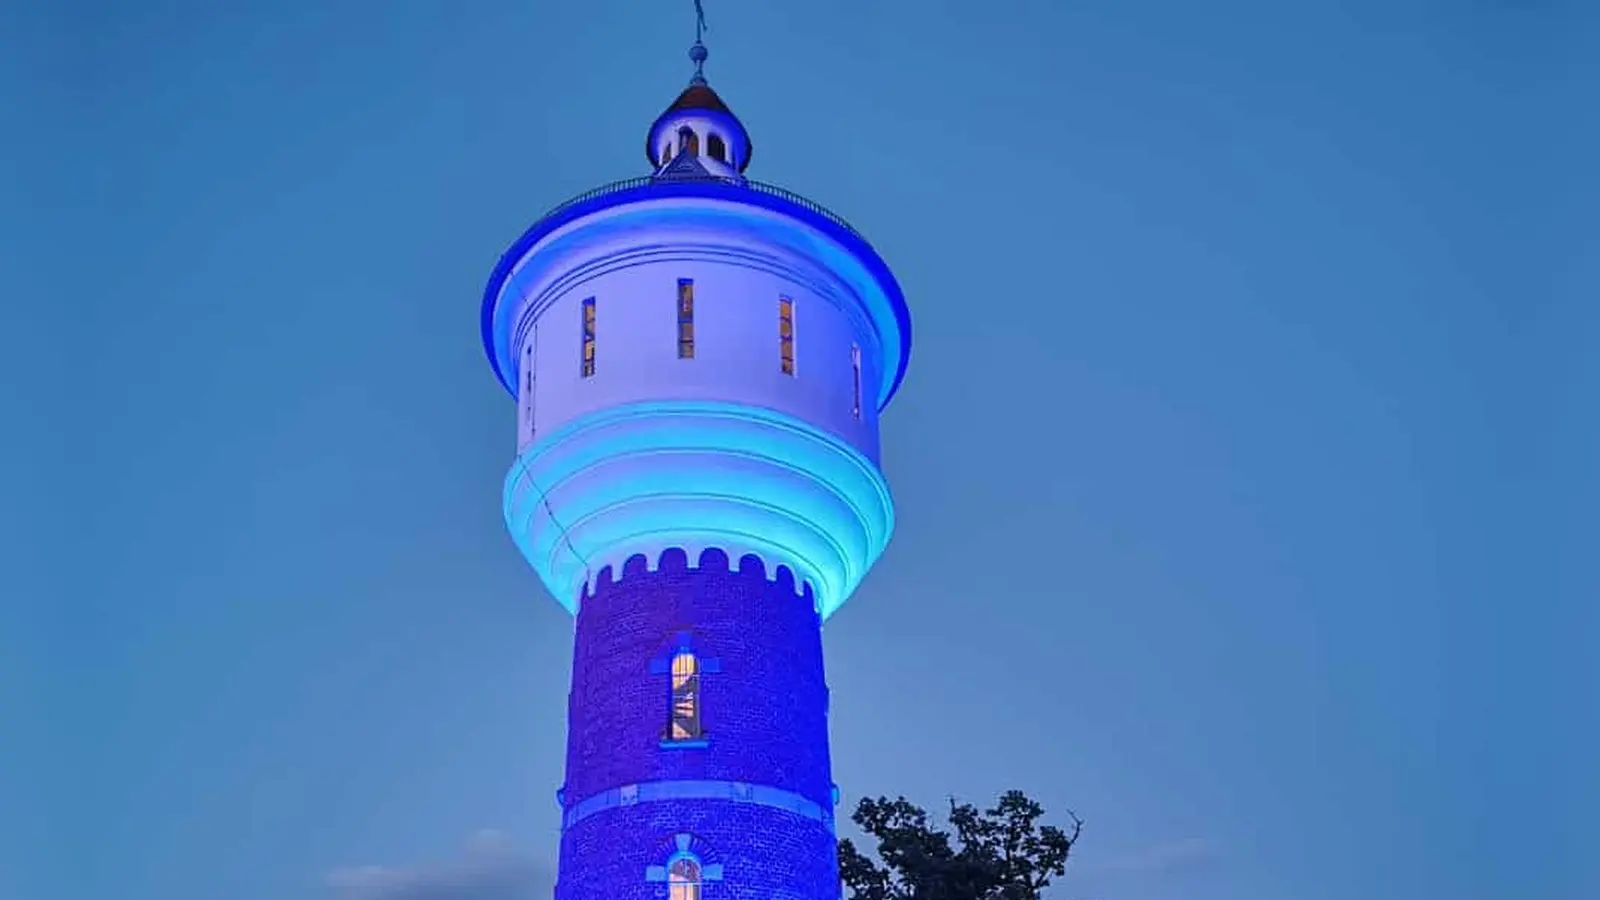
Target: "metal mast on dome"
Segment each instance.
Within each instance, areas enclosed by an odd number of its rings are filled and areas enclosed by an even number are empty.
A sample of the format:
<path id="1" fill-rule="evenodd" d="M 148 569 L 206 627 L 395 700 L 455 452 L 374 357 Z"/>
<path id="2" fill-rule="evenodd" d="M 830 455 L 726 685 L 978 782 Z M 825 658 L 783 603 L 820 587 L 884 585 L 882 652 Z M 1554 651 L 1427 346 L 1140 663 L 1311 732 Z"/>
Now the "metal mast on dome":
<path id="1" fill-rule="evenodd" d="M 702 0 L 694 0 L 696 15 L 696 39 L 690 50 L 689 55 L 695 66 L 695 71 L 691 80 L 691 84 L 706 84 L 706 80 L 703 74 L 703 66 L 708 56 L 708 52 L 703 43 L 703 34 L 707 29 Z"/>

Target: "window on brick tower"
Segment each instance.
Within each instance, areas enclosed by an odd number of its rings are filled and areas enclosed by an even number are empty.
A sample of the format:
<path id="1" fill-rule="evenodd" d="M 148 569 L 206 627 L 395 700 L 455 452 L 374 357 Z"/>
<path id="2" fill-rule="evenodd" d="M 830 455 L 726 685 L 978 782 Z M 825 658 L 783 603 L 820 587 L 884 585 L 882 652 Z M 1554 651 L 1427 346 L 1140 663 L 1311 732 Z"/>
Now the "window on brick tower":
<path id="1" fill-rule="evenodd" d="M 680 856 L 671 863 L 668 873 L 669 891 L 669 900 L 701 900 L 701 867 L 697 860 L 689 856 Z"/>
<path id="2" fill-rule="evenodd" d="M 673 741 L 694 740 L 702 737 L 700 716 L 699 693 L 700 666 L 694 654 L 688 651 L 681 651 L 672 659 L 671 670 L 672 686 L 668 739 Z"/>

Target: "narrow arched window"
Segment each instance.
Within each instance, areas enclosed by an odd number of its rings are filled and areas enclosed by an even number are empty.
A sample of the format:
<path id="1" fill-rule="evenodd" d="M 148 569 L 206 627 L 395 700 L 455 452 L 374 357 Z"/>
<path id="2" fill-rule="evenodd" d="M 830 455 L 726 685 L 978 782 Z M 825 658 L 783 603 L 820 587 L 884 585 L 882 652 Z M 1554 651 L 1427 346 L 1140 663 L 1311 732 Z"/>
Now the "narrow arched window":
<path id="1" fill-rule="evenodd" d="M 686 126 L 679 129 L 678 133 L 679 139 L 679 143 L 681 151 L 697 156 L 699 153 L 699 142 L 697 134 Z"/>
<path id="2" fill-rule="evenodd" d="M 523 386 L 521 402 L 523 417 L 523 428 L 522 445 L 530 442 L 534 435 L 534 374 L 534 362 L 535 340 L 531 335 L 526 346 L 523 367 Z M 519 451 L 523 448 L 519 445 Z"/>
<path id="3" fill-rule="evenodd" d="M 861 353 L 859 345 L 852 344 L 851 349 L 853 413 L 854 418 L 860 419 L 862 411 L 862 367 Z"/>
<path id="4" fill-rule="evenodd" d="M 780 297 L 778 323 L 780 358 L 780 367 L 783 374 L 793 376 L 795 372 L 795 350 L 794 301 L 787 297 Z"/>
<path id="5" fill-rule="evenodd" d="M 596 369 L 596 313 L 595 298 L 590 297 L 584 300 L 582 304 L 583 315 L 582 376 L 586 378 L 594 376 Z"/>
<path id="6" fill-rule="evenodd" d="M 687 650 L 680 650 L 671 661 L 671 707 L 667 738 L 672 741 L 699 740 L 702 736 L 699 696 L 700 665 L 695 655 Z"/>
<path id="7" fill-rule="evenodd" d="M 668 870 L 669 900 L 700 900 L 701 896 L 702 873 L 700 863 L 692 856 L 684 855 L 676 858 L 671 862 Z"/>
<path id="8" fill-rule="evenodd" d="M 728 162 L 726 152 L 726 146 L 722 137 L 715 133 L 711 133 L 708 137 L 706 142 L 707 150 L 707 154 L 711 157 L 719 161 Z"/>
<path id="9" fill-rule="evenodd" d="M 679 359 L 693 359 L 695 354 L 694 309 L 694 280 L 679 278 L 678 283 L 678 355 Z"/>

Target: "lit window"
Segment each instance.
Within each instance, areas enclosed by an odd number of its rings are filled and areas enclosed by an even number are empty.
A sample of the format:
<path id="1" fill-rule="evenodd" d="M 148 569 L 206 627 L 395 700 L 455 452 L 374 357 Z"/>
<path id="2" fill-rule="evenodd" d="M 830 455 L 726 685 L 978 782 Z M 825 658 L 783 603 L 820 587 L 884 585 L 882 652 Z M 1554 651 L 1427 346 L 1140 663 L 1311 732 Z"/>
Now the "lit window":
<path id="1" fill-rule="evenodd" d="M 699 687 L 700 667 L 696 657 L 691 651 L 681 650 L 672 658 L 671 675 L 672 680 L 670 717 L 668 729 L 668 740 L 673 741 L 699 740 L 702 736 L 699 700 Z"/>
<path id="2" fill-rule="evenodd" d="M 595 374 L 596 358 L 596 311 L 595 298 L 588 298 L 583 301 L 583 342 L 582 373 L 583 377 L 590 377 Z"/>
<path id="3" fill-rule="evenodd" d="M 728 162 L 725 143 L 720 135 L 713 133 L 708 136 L 706 144 L 707 148 L 707 152 L 710 157 L 722 162 Z"/>
<path id="4" fill-rule="evenodd" d="M 851 350 L 853 405 L 853 416 L 860 420 L 862 411 L 862 390 L 861 355 L 859 346 L 853 344 Z"/>
<path id="5" fill-rule="evenodd" d="M 699 142 L 698 135 L 691 129 L 686 126 L 679 129 L 678 133 L 680 150 L 692 156 L 699 156 Z"/>
<path id="6" fill-rule="evenodd" d="M 678 279 L 678 357 L 682 359 L 691 359 L 695 356 L 694 333 L 694 284 L 692 279 Z"/>
<path id="7" fill-rule="evenodd" d="M 702 879 L 701 866 L 695 857 L 684 855 L 673 860 L 668 870 L 669 900 L 700 900 Z"/>
<path id="8" fill-rule="evenodd" d="M 779 307 L 779 329 L 781 370 L 785 375 L 795 375 L 794 338 L 794 306 L 791 298 L 781 297 Z"/>

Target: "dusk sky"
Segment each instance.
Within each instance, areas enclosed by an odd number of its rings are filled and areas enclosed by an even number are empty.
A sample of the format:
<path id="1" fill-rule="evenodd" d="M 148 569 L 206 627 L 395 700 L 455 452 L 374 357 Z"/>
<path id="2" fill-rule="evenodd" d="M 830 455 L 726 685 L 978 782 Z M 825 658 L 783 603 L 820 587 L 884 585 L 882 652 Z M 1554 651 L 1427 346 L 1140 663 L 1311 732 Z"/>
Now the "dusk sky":
<path id="1" fill-rule="evenodd" d="M 912 367 L 883 424 L 883 465 L 899 506 L 894 542 L 853 600 L 825 626 L 835 773 L 847 808 L 867 794 L 986 803 L 1012 786 L 1088 822 L 1072 864 L 1048 900 L 1345 900 L 1600 897 L 1600 700 L 1596 459 L 1600 452 L 1600 4 L 1575 0 L 706 0 L 710 82 L 752 131 L 752 175 L 825 203 L 865 233 L 899 275 L 915 320 Z M 9 0 L 0 19 L 0 109 L 7 111 L 0 276 L 7 432 L 0 539 L 0 898 L 24 900 L 489 900 L 548 896 L 555 860 L 572 626 L 504 533 L 499 490 L 515 444 L 515 408 L 483 359 L 477 323 L 482 287 L 499 255 L 542 211 L 593 186 L 646 173 L 644 131 L 691 75 L 692 0 L 178 0 L 114 3 Z"/>

